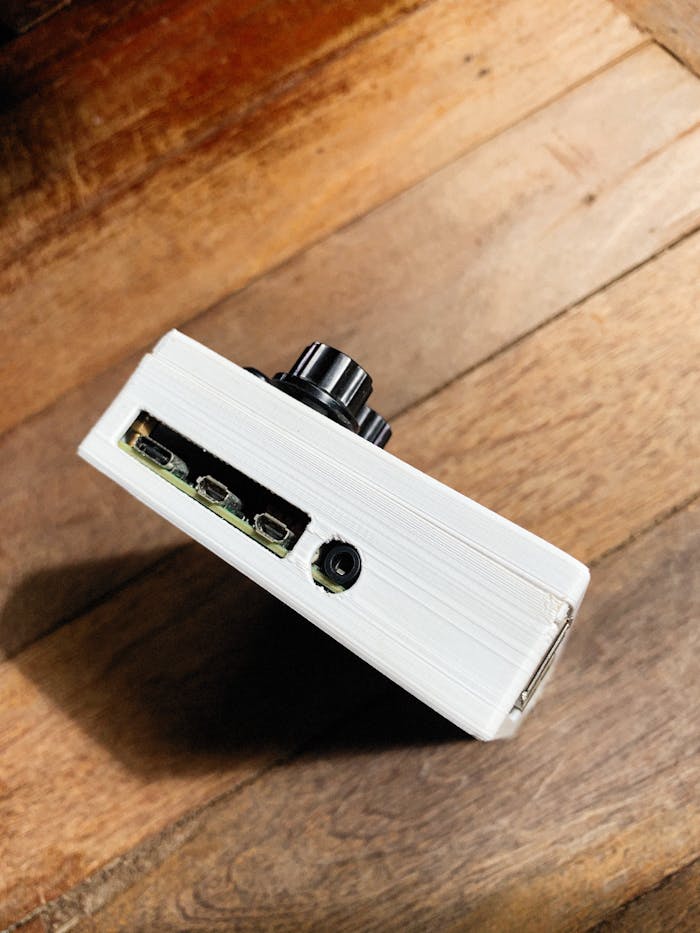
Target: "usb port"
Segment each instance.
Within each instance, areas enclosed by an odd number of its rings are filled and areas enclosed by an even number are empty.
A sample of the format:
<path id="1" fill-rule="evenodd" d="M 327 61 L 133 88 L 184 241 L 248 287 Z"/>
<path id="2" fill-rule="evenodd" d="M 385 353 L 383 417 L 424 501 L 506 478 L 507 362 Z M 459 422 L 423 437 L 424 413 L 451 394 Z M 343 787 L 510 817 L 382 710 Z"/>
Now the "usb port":
<path id="1" fill-rule="evenodd" d="M 240 513 L 242 504 L 241 499 L 227 488 L 224 484 L 211 476 L 198 477 L 195 487 L 197 494 L 211 504 L 228 509 L 233 512 Z"/>
<path id="2" fill-rule="evenodd" d="M 293 548 L 310 521 L 309 515 L 281 497 L 143 410 L 129 427 L 119 442 L 119 448 L 137 459 L 179 490 L 279 557 L 285 557 Z"/>
<path id="3" fill-rule="evenodd" d="M 134 447 L 144 456 L 158 466 L 183 477 L 187 477 L 187 467 L 183 460 L 177 456 L 163 445 L 147 436 L 138 436 L 135 442 Z"/>
<path id="4" fill-rule="evenodd" d="M 264 538 L 268 541 L 280 545 L 284 545 L 291 538 L 291 531 L 284 523 L 269 513 L 265 513 L 257 514 L 254 518 L 254 526 L 256 531 Z"/>

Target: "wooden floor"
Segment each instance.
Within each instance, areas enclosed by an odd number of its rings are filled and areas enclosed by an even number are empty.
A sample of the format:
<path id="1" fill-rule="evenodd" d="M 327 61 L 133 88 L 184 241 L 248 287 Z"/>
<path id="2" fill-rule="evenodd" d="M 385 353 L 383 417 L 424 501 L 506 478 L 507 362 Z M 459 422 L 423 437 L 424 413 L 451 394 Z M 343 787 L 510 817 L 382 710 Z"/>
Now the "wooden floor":
<path id="1" fill-rule="evenodd" d="M 37 931 L 571 931 L 700 930 L 700 365 L 700 16 L 691 0 L 466 0 L 141 0 L 76 0 L 1 47 L 0 241 L 3 534 L 0 551 L 0 928 Z M 577 555 L 592 566 L 592 587 L 561 664 L 538 708 L 514 741 L 490 744 L 471 741 L 77 459 L 74 449 L 145 350 L 173 325 L 242 364 L 280 370 L 309 341 L 320 338 L 353 354 L 374 375 L 376 405 L 394 424 L 393 453 Z"/>

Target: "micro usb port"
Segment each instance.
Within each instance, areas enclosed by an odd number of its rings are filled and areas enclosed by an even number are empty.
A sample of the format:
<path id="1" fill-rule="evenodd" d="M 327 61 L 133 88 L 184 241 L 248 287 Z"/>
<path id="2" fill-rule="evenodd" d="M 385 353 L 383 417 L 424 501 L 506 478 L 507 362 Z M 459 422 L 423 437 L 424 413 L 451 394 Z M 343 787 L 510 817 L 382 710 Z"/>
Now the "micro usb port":
<path id="1" fill-rule="evenodd" d="M 310 517 L 302 510 L 257 482 L 231 464 L 222 460 L 143 410 L 129 427 L 119 442 L 119 447 L 182 492 L 279 557 L 285 557 L 293 548 L 310 521 Z"/>

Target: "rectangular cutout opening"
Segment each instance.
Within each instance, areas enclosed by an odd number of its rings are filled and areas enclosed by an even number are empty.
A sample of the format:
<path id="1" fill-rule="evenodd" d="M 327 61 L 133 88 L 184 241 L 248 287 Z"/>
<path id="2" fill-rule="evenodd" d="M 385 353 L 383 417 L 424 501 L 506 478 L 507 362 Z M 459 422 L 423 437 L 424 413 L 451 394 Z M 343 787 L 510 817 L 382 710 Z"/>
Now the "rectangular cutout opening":
<path id="1" fill-rule="evenodd" d="M 277 556 L 283 558 L 292 550 L 310 521 L 310 516 L 286 500 L 144 411 L 142 410 L 118 443 L 120 448 L 184 493 Z"/>

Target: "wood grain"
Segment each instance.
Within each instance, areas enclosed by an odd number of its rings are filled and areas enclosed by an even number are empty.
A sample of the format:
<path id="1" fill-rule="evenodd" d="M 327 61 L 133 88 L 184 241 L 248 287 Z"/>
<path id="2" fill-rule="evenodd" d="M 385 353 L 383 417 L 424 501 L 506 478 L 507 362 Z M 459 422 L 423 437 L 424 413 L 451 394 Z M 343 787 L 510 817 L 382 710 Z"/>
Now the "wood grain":
<path id="1" fill-rule="evenodd" d="M 646 933 L 664 933 L 670 929 L 675 933 L 693 933 L 697 930 L 700 913 L 700 861 L 696 860 L 689 865 L 664 879 L 651 890 L 639 896 L 619 909 L 595 928 L 595 933 L 635 933 L 642 930 Z"/>
<path id="2" fill-rule="evenodd" d="M 692 129 L 700 107 L 700 85 L 684 69 L 657 48 L 638 52 L 408 192 L 271 273 L 186 326 L 186 332 L 242 364 L 256 364 L 270 373 L 285 368 L 309 339 L 322 338 L 354 354 L 375 377 L 377 406 L 391 417 L 625 271 L 698 224 L 700 204 L 696 180 L 700 171 L 700 132 Z M 185 538 L 74 457 L 77 444 L 135 366 L 134 357 L 74 391 L 56 405 L 0 439 L 6 509 L 0 553 L 0 602 L 6 606 L 0 629 L 0 654 L 10 655 L 182 544 Z M 43 495 L 32 496 L 26 477 L 41 476 Z M 668 278 L 686 282 L 690 272 L 679 266 Z M 631 110 L 641 113 L 637 122 L 625 118 Z M 51 523 L 46 523 L 46 501 L 51 501 Z M 479 487 L 463 486 L 476 496 Z"/>
<path id="3" fill-rule="evenodd" d="M 303 247 L 404 189 L 645 41 L 606 0 L 553 6 L 550 0 L 515 0 L 477 3 L 467 11 L 457 0 L 436 0 L 378 33 L 282 83 L 238 115 L 206 85 L 193 84 L 180 106 L 192 114 L 203 108 L 207 124 L 197 132 L 174 119 L 172 143 L 162 151 L 147 131 L 153 116 L 146 105 L 146 126 L 131 124 L 145 106 L 141 96 L 129 97 L 130 88 L 179 100 L 179 85 L 152 83 L 127 59 L 121 72 L 122 46 L 112 51 L 107 78 L 98 81 L 99 57 L 62 75 L 59 86 L 49 90 L 46 111 L 35 109 L 31 96 L 7 115 L 8 187 L 3 237 L 5 262 L 1 278 L 3 334 L 15 349 L 0 371 L 5 393 L 0 429 L 8 428 L 159 334 L 227 294 Z M 219 64 L 224 85 L 240 59 L 234 56 Z M 216 69 L 217 58 L 199 45 L 196 56 Z M 33 138 L 41 141 L 36 159 L 27 156 Z M 56 113 L 67 130 L 56 137 Z M 80 158 L 83 138 L 90 147 Z M 168 112 L 161 124 L 171 126 Z"/>
<path id="4" fill-rule="evenodd" d="M 549 0 L 364 0 L 329 4 L 316 0 L 77 0 L 0 51 L 0 267 L 2 374 L 3 537 L 0 546 L 0 657 L 0 736 L 0 925 L 27 930 L 515 930 L 695 930 L 698 911 L 700 645 L 698 641 L 700 510 L 699 234 L 700 85 L 690 71 L 632 26 L 619 7 L 689 67 L 699 69 L 698 15 L 685 0 L 553 3 Z M 307 340 L 318 336 L 353 352 L 377 377 L 376 405 L 395 421 L 393 452 L 595 564 L 591 594 L 552 685 L 517 741 L 488 747 L 474 743 L 77 460 L 73 449 L 153 338 L 180 321 L 189 333 L 241 363 L 281 369 Z"/>
<path id="5" fill-rule="evenodd" d="M 0 668 L 2 778 L 0 785 L 0 928 L 34 908 L 41 899 L 51 900 L 119 853 L 222 792 L 241 784 L 307 739 L 360 697 L 370 696 L 382 678 L 205 550 L 191 547 L 146 578 Z"/>
<path id="6" fill-rule="evenodd" d="M 700 342 L 700 318 L 696 312 L 700 295 L 693 271 L 700 261 L 700 234 L 695 235 L 575 308 L 570 313 L 454 383 L 397 421 L 397 455 L 560 546 L 587 562 L 651 522 L 673 502 L 683 501 L 700 490 L 700 371 L 696 363 Z M 549 477 L 546 486 L 539 486 L 543 471 Z"/>
<path id="7" fill-rule="evenodd" d="M 0 22 L 15 32 L 22 32 L 31 28 L 39 22 L 54 13 L 70 0 L 0 0 Z"/>
<path id="8" fill-rule="evenodd" d="M 15 919 L 36 905 L 40 889 L 50 899 L 197 805 L 251 777 L 349 707 L 372 695 L 382 680 L 196 546 L 191 546 L 163 562 L 157 573 L 124 588 L 110 600 L 0 666 L 0 774 L 0 822 L 6 828 L 1 920 Z M 596 558 L 680 503 L 698 488 L 697 377 L 695 337 L 700 235 L 672 249 L 398 419 L 396 453 L 589 560 Z M 51 785 L 37 781 L 36 760 L 50 760 Z M 617 694 L 606 689 L 602 702 Z"/>
<path id="9" fill-rule="evenodd" d="M 5 231 L 14 235 L 4 258 L 21 252 L 46 235 L 47 221 L 64 225 L 114 189 L 138 183 L 161 160 L 191 147 L 221 125 L 239 123 L 282 85 L 300 81 L 310 68 L 357 40 L 376 31 L 400 11 L 397 0 L 366 0 L 360 3 L 341 2 L 330 6 L 316 0 L 284 0 L 262 4 L 252 0 L 237 3 L 166 0 L 114 20 L 89 41 L 19 75 L 10 49 L 3 57 L 13 84 L 8 90 L 2 122 L 3 135 L 12 142 L 2 195 L 11 211 Z"/>
<path id="10" fill-rule="evenodd" d="M 58 77 L 61 65 L 100 35 L 135 16 L 160 5 L 164 6 L 170 0 L 71 0 L 50 20 L 40 22 L 32 30 L 31 35 L 16 36 L 11 45 L 0 47 L 0 74 L 4 83 L 3 111 L 9 106 L 10 100 L 17 100 L 31 91 L 47 85 Z"/>
<path id="11" fill-rule="evenodd" d="M 648 46 L 393 200 L 264 276 L 182 329 L 235 360 L 254 338 L 256 366 L 275 372 L 287 362 L 281 348 L 303 346 L 315 333 L 356 355 L 377 378 L 373 404 L 393 415 L 568 306 L 573 305 L 700 224 L 700 83 L 660 49 Z"/>
<path id="12" fill-rule="evenodd" d="M 282 764 L 234 796 L 211 807 L 197 833 L 158 869 L 138 881 L 107 909 L 74 928 L 115 932 L 132 929 L 187 930 L 428 930 L 529 931 L 582 929 L 695 854 L 700 826 L 696 789 L 699 779 L 697 706 L 700 701 L 699 636 L 700 585 L 695 569 L 700 538 L 700 510 L 696 507 L 675 517 L 598 567 L 586 612 L 537 711 L 515 741 L 485 745 L 446 734 L 442 723 L 396 688 L 388 687 L 386 697 L 338 727 L 304 756 Z M 639 924 L 628 929 L 660 929 Z"/>
<path id="13" fill-rule="evenodd" d="M 680 59 L 700 75 L 700 9 L 694 0 L 616 0 L 618 6 L 625 11 L 639 27 L 650 32 L 656 40 L 671 51 Z"/>

